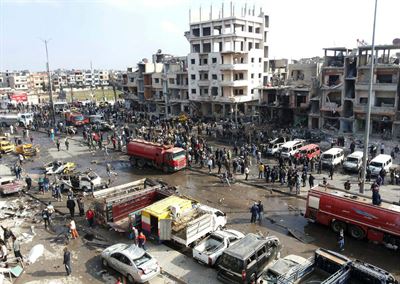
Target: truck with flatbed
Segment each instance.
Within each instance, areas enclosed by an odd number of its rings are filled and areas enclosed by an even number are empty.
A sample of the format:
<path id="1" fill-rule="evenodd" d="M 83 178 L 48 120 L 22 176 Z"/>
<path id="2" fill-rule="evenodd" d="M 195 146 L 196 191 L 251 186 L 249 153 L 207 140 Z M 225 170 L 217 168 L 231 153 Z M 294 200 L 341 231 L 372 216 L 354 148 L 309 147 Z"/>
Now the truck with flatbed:
<path id="1" fill-rule="evenodd" d="M 192 249 L 193 258 L 201 263 L 206 264 L 210 266 L 214 266 L 218 261 L 224 250 L 244 237 L 244 234 L 238 231 L 230 229 L 226 229 L 222 230 L 213 231 L 209 236 L 204 239 L 197 245 Z"/>
<path id="2" fill-rule="evenodd" d="M 334 232 L 338 233 L 342 230 L 354 238 L 359 240 L 366 239 L 377 243 L 381 243 L 394 248 L 400 248 L 400 206 L 396 204 L 384 201 L 379 205 L 374 205 L 371 198 L 363 195 L 359 195 L 331 187 L 316 186 L 309 191 L 307 198 L 305 217 L 310 221 L 322 224 L 331 227 Z"/>
<path id="3" fill-rule="evenodd" d="M 149 142 L 144 140 L 138 139 L 134 139 L 128 143 L 127 148 L 127 153 L 130 157 L 130 162 L 133 167 L 142 168 L 146 166 L 153 167 L 161 170 L 165 172 L 173 172 L 178 171 L 186 167 L 186 151 L 182 148 L 171 145 L 164 145 L 157 143 Z"/>

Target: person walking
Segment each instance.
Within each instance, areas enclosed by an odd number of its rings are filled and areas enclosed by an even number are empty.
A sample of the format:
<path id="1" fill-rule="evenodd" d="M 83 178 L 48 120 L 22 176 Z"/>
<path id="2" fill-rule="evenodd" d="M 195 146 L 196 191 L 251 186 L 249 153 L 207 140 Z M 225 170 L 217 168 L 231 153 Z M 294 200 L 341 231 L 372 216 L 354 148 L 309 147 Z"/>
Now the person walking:
<path id="1" fill-rule="evenodd" d="M 246 182 L 248 179 L 249 173 L 250 171 L 248 167 L 249 166 L 245 166 L 244 170 L 245 178 Z"/>
<path id="2" fill-rule="evenodd" d="M 30 190 L 32 186 L 32 180 L 30 176 L 28 174 L 25 179 L 26 185 L 26 190 L 29 191 L 30 191 Z"/>
<path id="3" fill-rule="evenodd" d="M 333 180 L 334 170 L 334 168 L 333 163 L 330 167 L 329 174 L 330 179 Z"/>
<path id="4" fill-rule="evenodd" d="M 41 215 L 42 213 L 42 218 L 44 222 L 45 228 L 46 231 L 47 229 L 47 227 L 50 226 L 50 219 L 47 207 L 43 209 Z"/>
<path id="5" fill-rule="evenodd" d="M 146 236 L 142 233 L 144 232 L 140 232 L 139 236 L 138 237 L 138 246 L 143 249 L 146 250 L 146 245 L 145 247 L 146 241 Z"/>
<path id="6" fill-rule="evenodd" d="M 340 229 L 338 240 L 339 249 L 340 251 L 344 251 L 344 243 L 345 245 L 344 237 L 344 233 L 343 229 Z"/>
<path id="7" fill-rule="evenodd" d="M 13 248 L 14 254 L 18 261 L 18 262 L 22 262 L 23 264 L 23 257 L 20 251 L 20 242 L 14 235 L 12 236 L 13 242 Z"/>
<path id="8" fill-rule="evenodd" d="M 69 138 L 67 137 L 66 136 L 65 140 L 64 144 L 65 143 L 66 150 L 68 151 L 69 149 Z"/>
<path id="9" fill-rule="evenodd" d="M 79 210 L 79 214 L 81 217 L 85 215 L 84 204 L 84 200 L 83 202 L 82 196 L 79 196 L 79 198 L 77 200 Z"/>
<path id="10" fill-rule="evenodd" d="M 79 236 L 79 235 L 77 231 L 76 223 L 75 223 L 74 219 L 71 219 L 69 225 L 69 227 L 71 231 L 71 235 L 73 239 L 77 239 Z"/>
<path id="11" fill-rule="evenodd" d="M 94 224 L 94 219 L 95 215 L 94 211 L 90 208 L 89 208 L 86 213 L 86 219 L 88 222 L 89 227 L 91 227 L 92 228 Z"/>
<path id="12" fill-rule="evenodd" d="M 64 265 L 66 270 L 67 276 L 70 276 L 72 272 L 71 261 L 71 254 L 67 247 L 64 248 L 63 263 Z"/>
<path id="13" fill-rule="evenodd" d="M 1 227 L 3 231 L 3 239 L 7 247 L 7 248 L 11 248 L 11 246 L 10 242 L 13 236 L 13 234 L 11 230 L 1 225 Z"/>
<path id="14" fill-rule="evenodd" d="M 57 137 L 56 142 L 56 146 L 58 151 L 60 151 L 60 141 Z"/>
<path id="15" fill-rule="evenodd" d="M 69 210 L 71 218 L 74 218 L 75 208 L 76 205 L 74 199 L 72 198 L 70 199 L 68 199 L 66 205 Z"/>
<path id="16" fill-rule="evenodd" d="M 251 223 L 255 223 L 257 219 L 259 212 L 259 208 L 257 203 L 255 202 L 253 206 L 252 206 L 250 210 L 251 214 Z"/>
<path id="17" fill-rule="evenodd" d="M 314 182 L 315 178 L 310 172 L 309 179 L 309 183 L 310 189 L 314 187 Z"/>

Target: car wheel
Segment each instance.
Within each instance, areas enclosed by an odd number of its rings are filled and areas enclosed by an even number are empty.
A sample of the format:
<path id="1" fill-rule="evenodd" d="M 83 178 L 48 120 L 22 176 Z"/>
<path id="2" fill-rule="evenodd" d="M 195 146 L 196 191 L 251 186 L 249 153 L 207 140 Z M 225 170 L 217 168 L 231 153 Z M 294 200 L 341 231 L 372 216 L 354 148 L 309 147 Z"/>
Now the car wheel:
<path id="1" fill-rule="evenodd" d="M 102 263 L 103 267 L 106 267 L 104 268 L 108 267 L 108 263 L 106 259 L 102 258 Z"/>
<path id="2" fill-rule="evenodd" d="M 331 226 L 333 231 L 336 233 L 340 233 L 341 230 L 346 231 L 346 227 L 347 227 L 346 223 L 339 221 L 333 221 Z"/>
<path id="3" fill-rule="evenodd" d="M 134 284 L 135 282 L 134 277 L 133 279 L 132 275 L 128 274 L 127 277 L 128 283 Z"/>

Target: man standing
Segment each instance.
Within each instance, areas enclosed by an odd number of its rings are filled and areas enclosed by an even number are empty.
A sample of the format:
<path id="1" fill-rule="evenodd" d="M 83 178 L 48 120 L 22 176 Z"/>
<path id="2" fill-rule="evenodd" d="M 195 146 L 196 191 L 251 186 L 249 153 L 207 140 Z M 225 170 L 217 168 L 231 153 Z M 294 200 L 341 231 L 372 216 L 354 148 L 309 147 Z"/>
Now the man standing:
<path id="1" fill-rule="evenodd" d="M 247 165 L 244 169 L 245 177 L 246 182 L 248 179 L 249 173 L 250 171 Z"/>
<path id="2" fill-rule="evenodd" d="M 330 167 L 329 174 L 330 179 L 333 180 L 334 170 L 334 168 L 333 163 Z"/>
<path id="3" fill-rule="evenodd" d="M 94 218 L 95 214 L 93 210 L 90 207 L 88 211 L 87 209 L 86 216 L 86 220 L 88 221 L 89 227 L 91 227 L 92 228 L 94 224 Z"/>
<path id="4" fill-rule="evenodd" d="M 309 183 L 310 189 L 314 187 L 314 182 L 315 178 L 311 173 L 309 176 Z"/>
<path id="5" fill-rule="evenodd" d="M 259 214 L 259 218 L 258 218 L 260 225 L 263 219 L 263 212 L 264 210 L 263 205 L 261 201 L 262 200 L 259 200 L 258 205 Z"/>
<path id="6" fill-rule="evenodd" d="M 63 263 L 65 267 L 67 275 L 68 276 L 70 276 L 72 272 L 71 261 L 71 254 L 67 247 L 65 247 L 64 250 Z"/>
<path id="7" fill-rule="evenodd" d="M 146 240 L 146 236 L 142 233 L 144 232 L 140 232 L 139 236 L 138 237 L 138 246 L 143 249 L 146 250 L 146 245 L 145 247 Z"/>
<path id="8" fill-rule="evenodd" d="M 343 229 L 341 229 L 339 234 L 338 241 L 340 251 L 344 251 L 344 233 Z"/>
<path id="9" fill-rule="evenodd" d="M 47 227 L 48 225 L 50 226 L 49 214 L 48 211 L 47 207 L 43 209 L 42 212 L 42 217 L 44 221 L 45 228 L 47 231 Z"/>
<path id="10" fill-rule="evenodd" d="M 67 152 L 69 149 L 69 139 L 67 136 L 65 139 L 65 145 Z"/>
<path id="11" fill-rule="evenodd" d="M 81 217 L 84 216 L 85 213 L 84 208 L 84 202 L 81 195 L 80 197 L 79 195 L 79 198 L 77 200 L 79 210 L 79 214 Z"/>
<path id="12" fill-rule="evenodd" d="M 26 188 L 28 192 L 31 188 L 32 186 L 32 180 L 30 176 L 28 174 L 25 179 L 26 184 Z"/>
<path id="13" fill-rule="evenodd" d="M 14 235 L 12 236 L 13 242 L 13 248 L 15 257 L 19 260 L 18 261 L 24 262 L 23 261 L 23 257 L 20 251 L 20 243 L 18 239 L 17 241 L 17 239 Z"/>
<path id="14" fill-rule="evenodd" d="M 74 218 L 74 214 L 75 208 L 76 205 L 74 200 L 73 199 L 72 197 L 71 199 L 69 199 L 68 198 L 67 203 L 66 205 L 69 210 L 71 218 Z"/>
<path id="15" fill-rule="evenodd" d="M 60 151 L 60 142 L 58 138 L 56 140 L 56 146 L 58 151 Z"/>
<path id="16" fill-rule="evenodd" d="M 250 211 L 251 213 L 251 223 L 255 223 L 257 219 L 259 212 L 259 208 L 257 203 L 253 203 L 255 204 L 251 207 Z"/>

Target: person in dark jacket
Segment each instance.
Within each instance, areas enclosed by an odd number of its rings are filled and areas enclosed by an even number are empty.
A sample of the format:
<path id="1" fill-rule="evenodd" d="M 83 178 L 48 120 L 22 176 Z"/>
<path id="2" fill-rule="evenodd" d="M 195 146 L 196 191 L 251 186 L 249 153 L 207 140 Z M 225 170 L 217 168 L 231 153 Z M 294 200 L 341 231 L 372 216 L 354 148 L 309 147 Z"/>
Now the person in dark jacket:
<path id="1" fill-rule="evenodd" d="M 71 254 L 67 247 L 65 247 L 64 250 L 63 263 L 65 267 L 67 275 L 68 276 L 70 276 L 72 272 L 71 261 Z"/>
<path id="2" fill-rule="evenodd" d="M 258 212 L 259 210 L 258 219 L 260 223 L 261 223 L 263 219 L 263 216 L 264 208 L 262 203 L 261 200 L 259 200 L 258 205 Z"/>
<path id="3" fill-rule="evenodd" d="M 311 173 L 309 176 L 309 182 L 310 190 L 313 186 L 314 188 L 314 182 L 315 178 Z"/>
<path id="4" fill-rule="evenodd" d="M 259 208 L 257 203 L 253 203 L 255 204 L 251 207 L 250 211 L 251 213 L 251 223 L 255 223 L 257 219 L 259 212 Z"/>
<path id="5" fill-rule="evenodd" d="M 75 207 L 76 205 L 74 199 L 68 199 L 67 201 L 67 205 L 66 203 L 68 209 L 69 209 L 71 217 L 72 218 L 74 218 Z"/>

